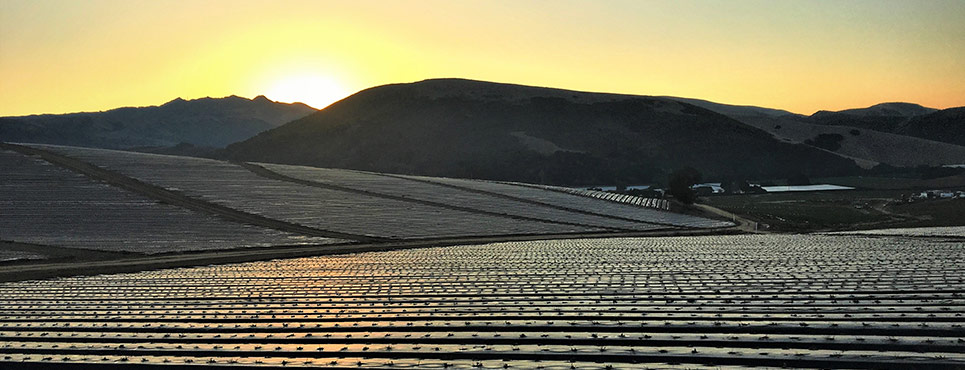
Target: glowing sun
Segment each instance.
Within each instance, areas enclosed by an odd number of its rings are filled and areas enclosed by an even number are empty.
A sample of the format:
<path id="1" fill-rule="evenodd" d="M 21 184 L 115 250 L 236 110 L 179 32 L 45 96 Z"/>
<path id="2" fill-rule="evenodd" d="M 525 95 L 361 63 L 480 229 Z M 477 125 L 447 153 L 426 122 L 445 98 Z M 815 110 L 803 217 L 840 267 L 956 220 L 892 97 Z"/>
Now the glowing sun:
<path id="1" fill-rule="evenodd" d="M 265 94 L 271 100 L 290 103 L 295 102 L 300 102 L 319 109 L 323 108 L 347 96 L 348 94 L 347 90 L 331 78 L 318 75 L 305 74 L 303 75 L 293 75 L 275 81 Z"/>

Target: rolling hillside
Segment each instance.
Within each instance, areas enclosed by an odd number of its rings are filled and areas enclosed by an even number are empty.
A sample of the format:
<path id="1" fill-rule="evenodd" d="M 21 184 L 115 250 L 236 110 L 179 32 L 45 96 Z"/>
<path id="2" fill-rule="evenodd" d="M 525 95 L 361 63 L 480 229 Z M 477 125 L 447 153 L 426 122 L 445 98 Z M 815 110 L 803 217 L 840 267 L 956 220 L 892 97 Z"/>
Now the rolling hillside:
<path id="1" fill-rule="evenodd" d="M 222 147 L 314 112 L 313 108 L 300 103 L 292 104 L 273 102 L 263 96 L 251 100 L 236 96 L 221 98 L 205 98 L 193 100 L 176 99 L 160 106 L 120 108 L 102 112 L 77 113 L 58 115 L 37 115 L 0 118 L 0 141 L 42 143 L 121 149 L 140 147 L 169 147 L 184 143 L 201 147 Z"/>
<path id="2" fill-rule="evenodd" d="M 857 168 L 851 160 L 812 147 L 781 142 L 768 133 L 718 113 L 686 103 L 665 98 L 591 93 L 455 79 L 438 79 L 409 84 L 386 85 L 365 90 L 316 113 L 228 147 L 225 154 L 231 159 L 346 168 L 396 173 L 561 184 L 638 183 L 665 180 L 670 170 L 691 165 L 709 176 L 728 174 L 752 177 L 778 177 L 798 173 L 813 175 L 850 173 Z"/>
<path id="3" fill-rule="evenodd" d="M 965 108 L 956 108 L 937 110 L 907 103 L 885 103 L 866 108 L 845 110 L 838 112 L 820 111 L 811 116 L 800 115 L 785 111 L 749 106 L 735 106 L 693 99 L 670 98 L 683 101 L 724 114 L 734 119 L 768 132 L 783 141 L 813 146 L 855 161 L 863 167 L 869 168 L 881 163 L 897 166 L 910 167 L 925 165 L 965 164 L 965 126 Z"/>
<path id="4" fill-rule="evenodd" d="M 965 146 L 965 107 L 956 107 L 942 110 L 912 118 L 908 124 L 902 126 L 894 131 L 897 133 L 956 144 L 961 146 Z"/>
<path id="5" fill-rule="evenodd" d="M 903 103 L 883 103 L 868 108 L 844 110 L 837 112 L 820 111 L 809 117 L 813 123 L 824 125 L 853 127 L 903 135 L 956 144 L 960 146 L 965 145 L 965 107 L 952 108 L 941 110 L 923 107 L 917 104 Z"/>

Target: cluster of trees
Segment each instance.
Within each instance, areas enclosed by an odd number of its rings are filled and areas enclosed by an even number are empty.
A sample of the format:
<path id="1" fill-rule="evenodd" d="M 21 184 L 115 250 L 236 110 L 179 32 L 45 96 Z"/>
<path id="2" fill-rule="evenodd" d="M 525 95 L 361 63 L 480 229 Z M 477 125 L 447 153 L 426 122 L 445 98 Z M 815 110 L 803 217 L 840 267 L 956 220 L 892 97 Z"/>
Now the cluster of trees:
<path id="1" fill-rule="evenodd" d="M 691 167 L 686 167 L 670 173 L 668 180 L 668 192 L 677 200 L 685 204 L 693 204 L 697 197 L 697 193 L 692 188 L 693 185 L 699 183 L 702 177 L 699 171 Z"/>

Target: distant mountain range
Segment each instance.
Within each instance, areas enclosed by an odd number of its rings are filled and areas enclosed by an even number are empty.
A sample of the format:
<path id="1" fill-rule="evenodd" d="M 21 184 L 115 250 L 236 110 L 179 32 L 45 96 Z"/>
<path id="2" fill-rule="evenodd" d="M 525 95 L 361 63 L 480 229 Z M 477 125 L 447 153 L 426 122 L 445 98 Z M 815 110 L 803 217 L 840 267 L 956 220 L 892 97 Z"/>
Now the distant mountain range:
<path id="1" fill-rule="evenodd" d="M 315 109 L 301 103 L 289 104 L 274 102 L 262 96 L 253 99 L 232 96 L 223 98 L 205 98 L 193 100 L 176 99 L 160 106 L 119 108 L 107 111 L 54 115 L 50 114 L 0 118 L 0 140 L 11 142 L 26 142 L 71 145 L 117 149 L 152 147 L 193 146 L 219 148 L 231 143 L 246 139 L 258 133 L 313 113 Z"/>
<path id="2" fill-rule="evenodd" d="M 755 178 L 780 178 L 798 174 L 813 176 L 854 174 L 882 163 L 897 166 L 965 164 L 965 107 L 938 110 L 907 103 L 885 103 L 866 108 L 801 115 L 778 109 L 720 104 L 699 99 L 595 93 L 457 79 L 436 79 L 414 83 L 379 86 L 364 90 L 320 111 L 302 104 L 275 103 L 261 96 L 251 100 L 234 96 L 220 99 L 174 100 L 161 106 L 116 109 L 104 112 L 0 118 L 0 141 L 48 143 L 177 154 L 439 176 L 509 180 L 566 185 L 640 183 L 665 180 L 668 173 L 683 166 L 694 166 L 709 178 L 728 176 Z"/>

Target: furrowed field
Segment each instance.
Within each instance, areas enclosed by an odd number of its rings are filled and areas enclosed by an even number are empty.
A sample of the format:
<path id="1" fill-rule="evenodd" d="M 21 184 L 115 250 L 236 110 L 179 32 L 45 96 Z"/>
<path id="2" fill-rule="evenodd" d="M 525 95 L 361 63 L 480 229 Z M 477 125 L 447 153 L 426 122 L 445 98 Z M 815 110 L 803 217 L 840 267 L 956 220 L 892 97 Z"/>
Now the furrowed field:
<path id="1" fill-rule="evenodd" d="M 656 200 L 633 197 L 606 200 L 517 184 L 466 180 L 415 177 L 358 171 L 253 163 L 236 163 L 198 158 L 50 145 L 4 145 L 0 153 L 0 210 L 0 261 L 65 260 L 113 259 L 134 256 L 284 246 L 305 246 L 338 245 L 373 242 L 448 240 L 456 238 L 480 238 L 494 240 L 524 236 L 667 232 L 731 227 L 733 223 L 665 211 Z"/>
<path id="2" fill-rule="evenodd" d="M 538 185 L 215 160 L 62 146 L 0 144 L 0 355 L 0 368 L 54 369 L 242 367 L 413 368 L 693 368 L 698 367 L 965 368 L 965 245 L 961 228 L 900 229 L 807 235 L 739 234 L 732 222 L 668 211 L 667 201 Z"/>
<path id="3" fill-rule="evenodd" d="M 502 243 L 368 253 L 0 284 L 0 351 L 6 364 L 30 362 L 33 366 L 55 368 L 68 364 L 310 366 L 345 368 L 431 367 L 440 368 L 603 368 L 741 365 L 850 368 L 960 368 L 965 365 L 965 317 L 965 248 L 960 241 L 901 237 L 748 235 L 726 236 L 564 240 Z"/>

